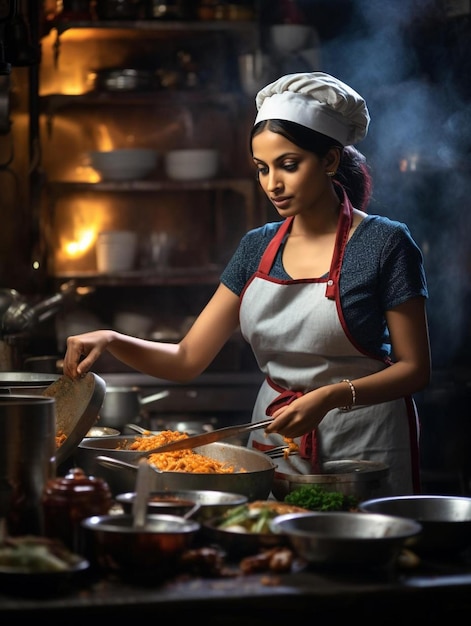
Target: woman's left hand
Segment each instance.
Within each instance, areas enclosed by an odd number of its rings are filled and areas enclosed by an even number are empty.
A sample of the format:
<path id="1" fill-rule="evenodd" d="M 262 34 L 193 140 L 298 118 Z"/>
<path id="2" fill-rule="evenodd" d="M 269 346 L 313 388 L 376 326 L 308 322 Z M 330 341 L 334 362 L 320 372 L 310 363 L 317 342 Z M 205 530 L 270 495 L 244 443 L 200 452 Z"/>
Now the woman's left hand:
<path id="1" fill-rule="evenodd" d="M 285 437 L 290 438 L 300 437 L 306 433 L 316 429 L 328 411 L 332 407 L 326 407 L 324 396 L 321 388 L 303 395 L 273 412 L 273 422 L 264 430 L 268 434 L 277 433 Z"/>

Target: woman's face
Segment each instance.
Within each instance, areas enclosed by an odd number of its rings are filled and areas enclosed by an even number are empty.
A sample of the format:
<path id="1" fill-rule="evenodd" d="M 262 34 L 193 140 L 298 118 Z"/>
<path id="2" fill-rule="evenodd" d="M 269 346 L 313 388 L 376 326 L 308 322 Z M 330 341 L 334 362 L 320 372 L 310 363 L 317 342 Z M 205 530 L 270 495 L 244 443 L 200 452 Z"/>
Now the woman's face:
<path id="1" fill-rule="evenodd" d="M 282 135 L 266 129 L 252 139 L 253 160 L 257 169 L 259 182 L 262 188 L 279 213 L 284 218 L 296 214 L 315 211 L 319 204 L 330 199 L 332 190 L 331 182 L 325 173 L 329 169 L 327 157 L 322 159 L 313 153 L 302 149 L 291 142 Z"/>

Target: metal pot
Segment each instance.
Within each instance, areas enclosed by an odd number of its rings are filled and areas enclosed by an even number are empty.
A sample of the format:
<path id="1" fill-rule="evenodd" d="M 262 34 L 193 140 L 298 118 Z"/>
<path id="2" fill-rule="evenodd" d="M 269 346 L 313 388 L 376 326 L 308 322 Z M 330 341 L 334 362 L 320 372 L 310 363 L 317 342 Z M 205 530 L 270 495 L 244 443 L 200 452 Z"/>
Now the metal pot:
<path id="1" fill-rule="evenodd" d="M 358 501 L 383 495 L 389 470 L 388 466 L 384 464 L 365 460 L 337 460 L 324 463 L 322 469 L 322 473 L 316 474 L 305 474 L 285 473 L 276 468 L 273 484 L 273 495 L 279 500 L 283 500 L 287 494 L 302 486 L 311 485 L 321 486 L 328 491 L 338 492 L 348 496 L 355 497 Z"/>
<path id="2" fill-rule="evenodd" d="M 271 491 L 275 466 L 272 460 L 262 453 L 236 445 L 221 443 L 214 443 L 195 448 L 195 452 L 234 465 L 235 469 L 244 470 L 231 473 L 203 474 L 180 472 L 157 472 L 152 472 L 151 491 L 205 490 L 222 491 L 246 495 L 249 500 L 267 499 Z M 135 490 L 138 462 L 141 453 L 137 451 L 121 449 L 131 437 L 120 436 L 103 438 L 87 438 L 80 443 L 76 451 L 76 463 L 90 475 L 100 476 L 106 480 L 114 495 Z M 118 461 L 113 468 L 102 465 L 98 457 L 105 456 Z M 120 465 L 121 460 L 125 465 Z"/>
<path id="3" fill-rule="evenodd" d="M 100 426 L 106 426 L 117 429 L 121 431 L 127 424 L 142 415 L 142 411 L 143 407 L 166 397 L 170 394 L 168 390 L 162 390 L 147 396 L 142 397 L 139 387 L 116 387 L 108 386 L 106 390 L 105 397 L 100 412 Z"/>
<path id="4" fill-rule="evenodd" d="M 46 388 L 60 378 L 60 374 L 18 371 L 2 371 L 0 374 L 0 393 L 20 394 L 33 395 L 42 393 Z"/>
<path id="5" fill-rule="evenodd" d="M 6 520 L 7 532 L 12 535 L 40 534 L 44 531 L 41 510 L 41 499 L 43 490 L 48 480 L 55 476 L 55 441 L 56 425 L 55 402 L 53 398 L 38 396 L 29 396 L 5 395 L 0 398 L 0 517 Z"/>

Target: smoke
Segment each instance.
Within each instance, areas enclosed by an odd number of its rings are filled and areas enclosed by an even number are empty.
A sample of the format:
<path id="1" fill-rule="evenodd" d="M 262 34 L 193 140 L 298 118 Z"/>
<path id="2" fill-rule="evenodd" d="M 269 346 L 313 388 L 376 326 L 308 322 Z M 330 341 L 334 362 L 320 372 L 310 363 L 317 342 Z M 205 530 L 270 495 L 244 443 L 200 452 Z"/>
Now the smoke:
<path id="1" fill-rule="evenodd" d="M 368 158 L 374 175 L 374 199 L 369 212 L 383 214 L 406 223 L 423 251 L 429 289 L 428 311 L 434 368 L 457 365 L 469 353 L 471 330 L 471 253 L 468 240 L 471 224 L 471 213 L 468 200 L 471 196 L 471 96 L 469 63 L 471 48 L 471 27 L 459 29 L 458 19 L 453 25 L 445 20 L 434 29 L 419 31 L 425 21 L 420 19 L 432 9 L 434 0 L 381 2 L 356 0 L 348 27 L 322 44 L 322 70 L 332 74 L 351 85 L 365 97 L 372 117 L 368 136 L 359 147 Z M 418 46 L 413 42 L 419 37 L 422 43 Z"/>

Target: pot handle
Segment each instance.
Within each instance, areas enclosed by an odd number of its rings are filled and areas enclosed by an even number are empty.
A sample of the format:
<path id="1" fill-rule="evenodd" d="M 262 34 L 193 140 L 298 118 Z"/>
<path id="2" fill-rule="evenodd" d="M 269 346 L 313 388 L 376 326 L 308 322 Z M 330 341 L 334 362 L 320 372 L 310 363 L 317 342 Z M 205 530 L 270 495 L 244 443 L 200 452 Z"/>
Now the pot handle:
<path id="1" fill-rule="evenodd" d="M 138 469 L 138 465 L 129 463 L 125 461 L 111 457 L 103 456 L 97 456 L 96 460 L 100 465 L 114 469 L 118 469 L 122 468 L 136 470 Z"/>
<path id="2" fill-rule="evenodd" d="M 96 460 L 100 465 L 114 469 L 119 469 L 121 468 L 133 470 L 138 470 L 138 465 L 127 462 L 117 458 L 100 455 L 96 457 Z M 151 469 L 155 472 L 159 474 L 165 473 L 158 468 L 154 465 L 150 465 Z"/>
<path id="3" fill-rule="evenodd" d="M 139 399 L 141 405 L 150 403 L 164 398 L 169 396 L 171 391 L 165 390 L 153 394 Z"/>

